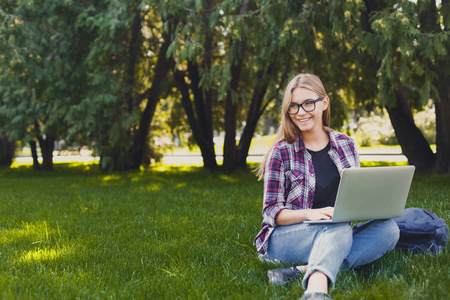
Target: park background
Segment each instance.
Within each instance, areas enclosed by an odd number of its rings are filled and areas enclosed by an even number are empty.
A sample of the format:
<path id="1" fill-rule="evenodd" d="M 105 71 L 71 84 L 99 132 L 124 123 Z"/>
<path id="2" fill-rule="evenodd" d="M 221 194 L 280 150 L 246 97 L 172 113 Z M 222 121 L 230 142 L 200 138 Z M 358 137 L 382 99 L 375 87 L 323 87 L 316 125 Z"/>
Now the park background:
<path id="1" fill-rule="evenodd" d="M 286 287 L 267 286 L 265 273 L 271 266 L 259 261 L 252 243 L 261 223 L 262 184 L 252 171 L 270 145 L 279 120 L 279 110 L 285 83 L 298 72 L 312 72 L 321 78 L 331 100 L 331 127 L 354 137 L 364 158 L 362 166 L 414 164 L 417 170 L 407 205 L 429 208 L 449 222 L 450 114 L 449 1 L 359 1 L 295 1 L 291 0 L 197 1 L 73 1 L 69 0 L 25 1 L 3 0 L 0 9 L 0 220 L 2 228 L 0 289 L 2 298 L 152 298 L 242 298 L 298 298 L 304 290 L 299 283 Z M 439 255 L 413 255 L 395 251 L 369 267 L 343 273 L 331 295 L 339 299 L 445 299 L 449 293 L 449 256 L 447 248 Z M 184 160 L 175 166 L 165 159 L 179 155 Z"/>

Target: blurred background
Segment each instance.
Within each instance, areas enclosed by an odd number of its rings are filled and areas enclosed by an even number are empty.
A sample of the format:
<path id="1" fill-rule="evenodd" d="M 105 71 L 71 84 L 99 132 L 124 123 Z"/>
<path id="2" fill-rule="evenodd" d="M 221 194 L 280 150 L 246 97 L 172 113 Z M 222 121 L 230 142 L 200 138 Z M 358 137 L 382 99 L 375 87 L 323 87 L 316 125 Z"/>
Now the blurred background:
<path id="1" fill-rule="evenodd" d="M 312 72 L 321 78 L 331 100 L 331 127 L 349 135 L 357 141 L 362 154 L 394 154 L 399 159 L 415 165 L 418 171 L 448 173 L 450 168 L 449 32 L 450 10 L 448 1 L 396 1 L 356 0 L 319 2 L 315 1 L 217 1 L 209 0 L 175 1 L 102 1 L 40 0 L 34 1 L 1 1 L 0 13 L 0 164 L 9 166 L 14 160 L 32 162 L 35 170 L 52 170 L 54 162 L 65 158 L 97 161 L 103 171 L 133 169 L 176 156 L 178 163 L 191 163 L 194 156 L 205 169 L 232 171 L 246 166 L 247 162 L 259 161 L 270 145 L 278 125 L 284 85 L 298 72 Z"/>

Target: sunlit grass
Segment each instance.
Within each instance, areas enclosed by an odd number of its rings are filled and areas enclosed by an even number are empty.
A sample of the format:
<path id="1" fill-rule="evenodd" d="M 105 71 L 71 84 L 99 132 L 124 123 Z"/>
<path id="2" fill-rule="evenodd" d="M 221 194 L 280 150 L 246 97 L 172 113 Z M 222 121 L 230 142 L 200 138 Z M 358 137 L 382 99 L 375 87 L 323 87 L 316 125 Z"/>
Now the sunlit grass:
<path id="1" fill-rule="evenodd" d="M 26 263 L 41 263 L 45 261 L 55 260 L 62 257 L 70 254 L 73 253 L 73 250 L 65 248 L 61 249 L 55 248 L 40 248 L 38 249 L 37 249 L 22 253 L 17 259 L 17 263 L 23 262 Z"/>
<path id="2" fill-rule="evenodd" d="M 266 281 L 266 271 L 273 266 L 258 260 L 252 240 L 260 228 L 263 186 L 251 172 L 243 170 L 233 174 L 211 173 L 199 167 L 169 167 L 161 165 L 134 171 L 105 174 L 99 171 L 98 166 L 79 163 L 56 164 L 53 172 L 35 172 L 30 165 L 20 165 L 10 169 L 0 168 L 0 296 L 6 299 L 63 299 L 67 298 L 138 299 L 298 299 L 304 291 L 299 282 L 287 287 L 270 287 Z M 338 299 L 443 299 L 449 294 L 449 255 L 446 251 L 439 256 L 412 256 L 397 252 L 390 253 L 379 261 L 363 269 L 341 273 L 336 287 L 330 293 Z M 408 205 L 428 208 L 450 221 L 449 175 L 416 176 L 411 189 Z M 364 162 L 363 166 L 382 165 Z M 390 166 L 398 163 L 383 163 Z"/>
<path id="3" fill-rule="evenodd" d="M 374 161 L 361 161 L 360 163 L 361 167 L 368 167 L 387 166 L 405 166 L 409 164 L 406 162 L 396 162 L 380 161 L 382 162 Z"/>

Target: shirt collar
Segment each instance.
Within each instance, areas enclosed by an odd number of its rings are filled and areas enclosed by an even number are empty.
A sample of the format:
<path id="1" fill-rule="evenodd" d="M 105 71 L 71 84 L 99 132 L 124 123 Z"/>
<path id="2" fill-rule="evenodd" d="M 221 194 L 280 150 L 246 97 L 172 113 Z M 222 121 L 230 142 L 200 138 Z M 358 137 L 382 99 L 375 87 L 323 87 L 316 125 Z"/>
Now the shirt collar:
<path id="1" fill-rule="evenodd" d="M 303 140 L 301 133 L 297 138 L 296 142 L 294 144 L 294 150 L 297 152 L 303 151 L 306 147 Z"/>
<path id="2" fill-rule="evenodd" d="M 294 144 L 294 148 L 297 153 L 306 149 L 306 147 L 303 140 L 301 133 Z M 333 148 L 337 149 L 337 144 L 335 135 L 333 134 L 333 130 L 330 129 L 326 129 L 326 131 L 329 135 L 331 148 Z"/>
<path id="3" fill-rule="evenodd" d="M 329 135 L 330 139 L 330 142 L 331 148 L 337 149 L 338 148 L 335 134 L 333 134 L 333 130 L 329 129 L 331 130 L 328 130 Z"/>

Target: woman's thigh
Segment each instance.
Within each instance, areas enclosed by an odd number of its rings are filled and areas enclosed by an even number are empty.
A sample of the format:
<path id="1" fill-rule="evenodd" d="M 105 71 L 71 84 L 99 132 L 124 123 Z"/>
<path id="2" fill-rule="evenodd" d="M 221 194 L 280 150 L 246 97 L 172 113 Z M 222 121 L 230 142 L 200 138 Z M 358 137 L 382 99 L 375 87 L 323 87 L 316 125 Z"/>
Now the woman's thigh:
<path id="1" fill-rule="evenodd" d="M 399 230 L 397 224 L 391 219 L 387 220 L 377 220 L 368 222 L 358 228 L 353 230 L 353 244 L 350 252 L 343 264 L 342 269 L 349 269 L 364 265 L 374 261 L 393 249 L 395 246 L 399 238 Z"/>
<path id="2" fill-rule="evenodd" d="M 268 254 L 270 260 L 275 261 L 283 262 L 288 264 L 295 263 L 303 264 L 308 263 L 312 249 L 320 236 L 321 246 L 328 249 L 339 248 L 339 244 L 343 242 L 347 244 L 345 248 L 350 248 L 351 244 L 351 228 L 349 224 L 340 223 L 338 224 L 316 225 L 300 223 L 292 225 L 278 227 L 272 234 L 269 241 Z"/>

